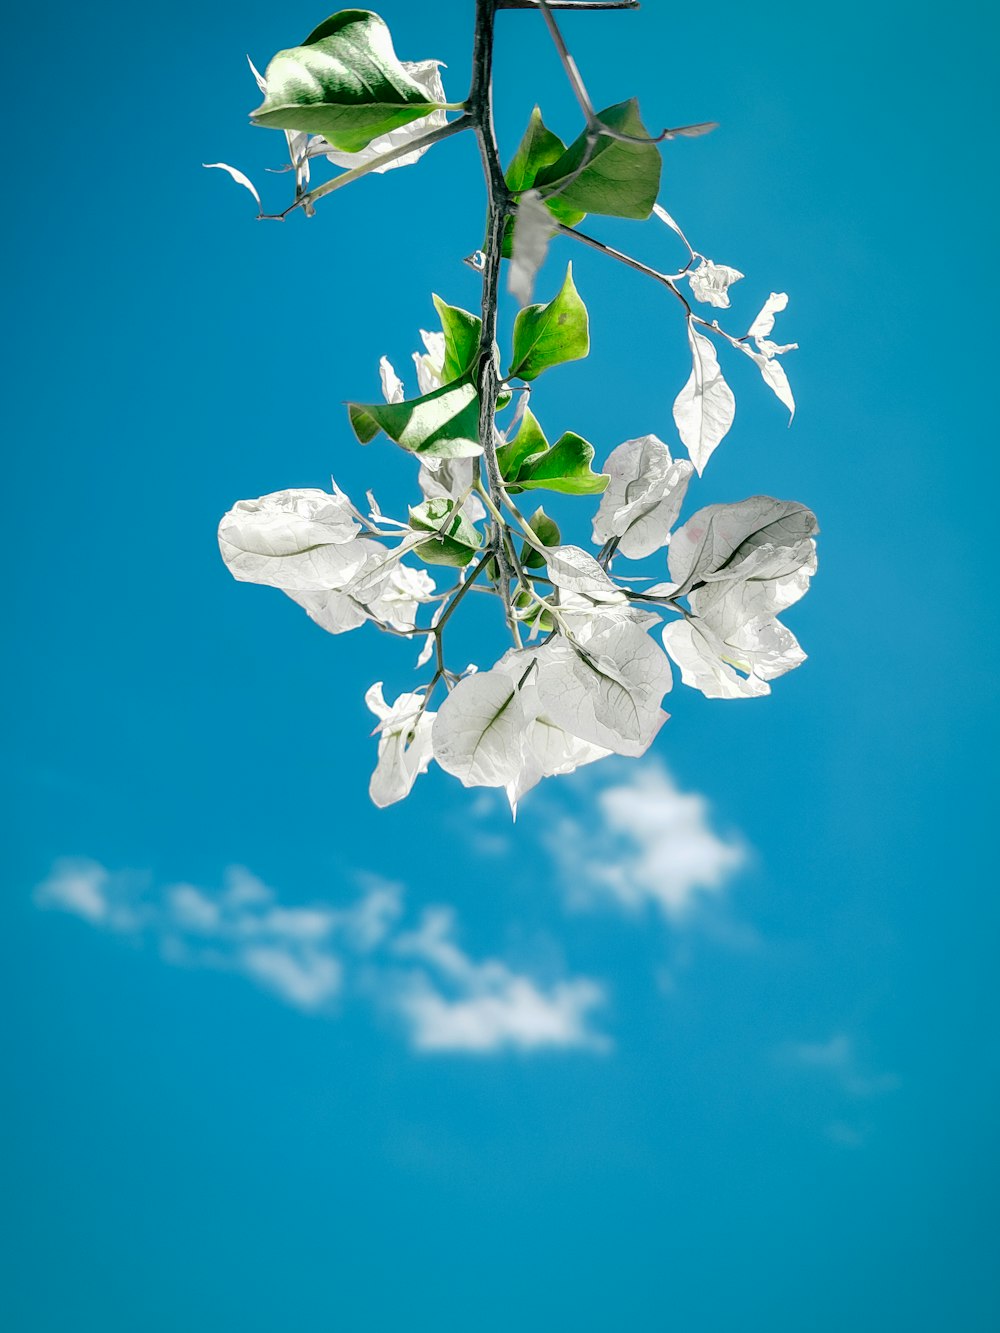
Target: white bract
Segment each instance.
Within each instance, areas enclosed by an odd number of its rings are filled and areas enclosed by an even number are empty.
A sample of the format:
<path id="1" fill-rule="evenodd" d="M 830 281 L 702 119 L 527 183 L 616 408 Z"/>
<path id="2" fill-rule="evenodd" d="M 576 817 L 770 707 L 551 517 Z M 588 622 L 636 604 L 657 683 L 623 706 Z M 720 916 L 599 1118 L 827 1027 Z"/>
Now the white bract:
<path id="1" fill-rule="evenodd" d="M 786 293 L 772 293 L 750 327 L 747 336 L 753 338 L 757 349 L 755 352 L 746 342 L 740 343 L 741 349 L 757 364 L 764 380 L 790 412 L 790 420 L 794 417 L 795 405 L 793 394 L 784 367 L 776 358 L 798 347 L 797 343 L 778 345 L 767 337 L 773 329 L 776 314 L 786 309 L 789 300 Z"/>
<path id="2" fill-rule="evenodd" d="M 411 790 L 417 777 L 426 771 L 432 757 L 431 736 L 435 714 L 426 710 L 424 696 L 414 693 L 403 693 L 390 705 L 384 700 L 382 682 L 377 682 L 366 693 L 366 704 L 379 720 L 378 762 L 371 779 L 369 791 L 374 804 L 382 808 L 405 798 Z"/>
<path id="3" fill-rule="evenodd" d="M 688 277 L 692 293 L 698 301 L 720 308 L 729 308 L 730 304 L 728 289 L 734 283 L 742 279 L 744 275 L 734 268 L 724 265 L 720 265 L 703 258 L 698 268 L 689 272 Z"/>
<path id="4" fill-rule="evenodd" d="M 538 191 L 527 190 L 519 197 L 514 229 L 511 267 L 508 282 L 509 290 L 523 307 L 531 303 L 536 277 L 545 260 L 551 239 L 558 226 Z"/>
<path id="5" fill-rule="evenodd" d="M 219 527 L 220 552 L 232 575 L 239 580 L 279 588 L 306 610 L 312 620 L 335 635 L 357 627 L 369 619 L 407 629 L 413 627 L 416 605 L 434 596 L 434 583 L 426 573 L 402 565 L 399 558 L 413 541 L 409 538 L 393 551 L 373 539 L 360 536 L 361 524 L 352 503 L 338 488 L 331 495 L 317 489 L 286 490 L 239 503 L 224 516 Z"/>
<path id="6" fill-rule="evenodd" d="M 706 336 L 698 332 L 689 319 L 688 334 L 692 358 L 692 373 L 675 401 L 673 411 L 675 422 L 682 441 L 688 450 L 695 469 L 701 475 L 712 453 L 730 429 L 735 415 L 735 398 L 721 371 L 714 345 Z"/>
<path id="7" fill-rule="evenodd" d="M 611 452 L 603 467 L 611 478 L 593 522 L 593 541 L 600 546 L 617 538 L 617 548 L 624 557 L 642 560 L 669 542 L 671 529 L 677 519 L 693 469 L 691 463 L 685 460 L 674 461 L 667 446 L 653 434 L 627 441 Z"/>
<path id="8" fill-rule="evenodd" d="M 760 497 L 736 504 L 711 506 L 699 512 L 676 533 L 670 552 L 670 570 L 676 585 L 675 597 L 686 591 L 692 615 L 664 627 L 663 644 L 681 670 L 683 681 L 710 697 L 730 698 L 759 696 L 770 692 L 768 681 L 801 664 L 806 658 L 793 635 L 775 617 L 803 595 L 816 568 L 815 516 L 803 506 Z"/>

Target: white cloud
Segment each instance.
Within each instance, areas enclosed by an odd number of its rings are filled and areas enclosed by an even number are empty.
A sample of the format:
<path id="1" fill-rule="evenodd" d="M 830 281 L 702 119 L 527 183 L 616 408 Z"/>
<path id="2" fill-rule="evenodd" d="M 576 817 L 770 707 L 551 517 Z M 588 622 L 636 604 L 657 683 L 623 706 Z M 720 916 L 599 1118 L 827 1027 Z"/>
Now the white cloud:
<path id="1" fill-rule="evenodd" d="M 573 813 L 563 807 L 556 813 L 548 806 L 545 841 L 560 870 L 569 899 L 577 905 L 592 905 L 595 900 L 611 898 L 632 911 L 652 903 L 671 919 L 682 919 L 707 895 L 719 895 L 747 859 L 743 843 L 721 839 L 710 825 L 708 803 L 702 795 L 682 792 L 660 761 L 650 760 L 618 769 L 621 778 L 608 784 L 596 770 L 566 785 L 576 796 L 585 791 L 585 803 L 575 799 Z"/>
<path id="2" fill-rule="evenodd" d="M 448 908 L 427 910 L 417 931 L 395 940 L 394 951 L 398 956 L 419 959 L 431 970 L 414 972 L 403 984 L 396 1004 L 419 1051 L 489 1053 L 508 1048 L 531 1050 L 548 1047 L 606 1049 L 609 1042 L 589 1027 L 590 1012 L 605 1002 L 604 988 L 587 977 L 555 982 L 547 989 L 495 958 L 477 962 L 461 950 L 454 939 L 454 916 Z"/>
<path id="3" fill-rule="evenodd" d="M 362 893 L 354 903 L 339 908 L 323 904 L 291 906 L 279 901 L 277 893 L 241 867 L 227 870 L 222 892 L 213 893 L 190 884 L 176 884 L 144 895 L 94 861 L 59 862 L 35 894 L 39 905 L 71 913 L 99 928 L 157 941 L 161 958 L 177 966 L 210 968 L 243 975 L 289 1005 L 310 1013 L 329 1012 L 333 1002 L 342 996 L 356 968 L 373 978 L 376 1000 L 390 1005 L 403 1019 L 413 1047 L 419 1051 L 493 1052 L 568 1047 L 602 1048 L 608 1043 L 588 1027 L 589 1014 L 604 1001 L 604 989 L 589 979 L 557 979 L 547 986 L 498 959 L 473 960 L 454 941 L 454 917 L 447 908 L 428 909 L 417 931 L 402 935 L 397 928 L 402 912 L 402 887 L 372 875 L 361 876 Z M 132 894 L 135 906 L 125 904 L 126 890 Z"/>
<path id="4" fill-rule="evenodd" d="M 307 1010 L 313 1010 L 322 1007 L 340 991 L 342 980 L 342 966 L 339 960 L 327 953 L 312 948 L 298 954 L 278 946 L 256 946 L 242 951 L 239 961 L 242 969 L 287 1002 Z"/>
<path id="5" fill-rule="evenodd" d="M 789 1042 L 779 1051 L 785 1060 L 800 1068 L 814 1070 L 828 1077 L 845 1093 L 854 1098 L 864 1099 L 894 1091 L 899 1085 L 898 1077 L 892 1073 L 868 1074 L 862 1069 L 854 1039 L 844 1032 L 833 1034 L 826 1042 Z"/>
<path id="6" fill-rule="evenodd" d="M 64 858 L 55 863 L 47 879 L 36 887 L 34 897 L 36 904 L 42 908 L 60 910 L 82 918 L 94 925 L 118 932 L 127 932 L 138 928 L 138 916 L 130 902 L 134 889 L 129 876 L 112 874 L 100 864 L 83 858 Z"/>

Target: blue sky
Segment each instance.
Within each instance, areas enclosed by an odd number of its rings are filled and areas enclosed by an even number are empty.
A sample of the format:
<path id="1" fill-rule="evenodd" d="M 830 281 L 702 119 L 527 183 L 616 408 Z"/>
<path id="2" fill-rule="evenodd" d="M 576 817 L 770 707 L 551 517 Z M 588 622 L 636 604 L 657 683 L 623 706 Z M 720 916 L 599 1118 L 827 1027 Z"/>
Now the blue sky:
<path id="1" fill-rule="evenodd" d="M 377 812 L 365 793 L 374 753 L 363 693 L 374 678 L 407 685 L 413 650 L 368 632 L 332 640 L 275 592 L 235 584 L 217 557 L 216 522 L 237 498 L 329 481 L 399 506 L 407 495 L 406 462 L 383 442 L 362 451 L 348 431 L 342 400 L 375 397 L 380 354 L 402 365 L 431 316 L 430 291 L 472 307 L 477 278 L 458 261 L 478 243 L 483 200 L 473 145 L 460 137 L 404 170 L 344 190 L 309 223 L 255 224 L 250 199 L 201 161 L 232 161 L 282 199 L 281 138 L 246 126 L 256 94 L 244 63 L 299 40 L 324 14 L 298 5 L 179 3 L 166 15 L 62 6 L 11 19 L 9 72 L 17 118 L 5 215 L 13 335 L 7 354 L 13 540 L 4 784 L 11 831 L 0 927 L 4 1003 L 1 1317 L 15 1333 L 289 1328 L 676 1333 L 920 1333 L 997 1327 L 997 1083 L 993 799 L 995 614 L 989 320 L 997 279 L 991 255 L 994 16 L 981 5 L 720 6 L 686 20 L 657 0 L 637 14 L 573 16 L 564 25 L 599 106 L 639 95 L 649 126 L 718 119 L 714 136 L 666 145 L 662 198 L 700 250 L 748 275 L 733 294 L 735 326 L 774 289 L 792 297 L 779 329 L 800 409 L 791 431 L 751 365 L 728 365 L 738 417 L 687 507 L 765 492 L 811 504 L 822 522 L 820 576 L 787 620 L 811 656 L 766 699 L 723 704 L 675 687 L 669 720 L 648 758 L 544 785 L 512 828 L 503 807 L 431 772 L 404 806 Z M 539 388 L 542 419 L 611 447 L 649 430 L 671 439 L 670 405 L 688 370 L 678 312 L 653 286 L 563 241 L 539 281 L 554 288 L 569 257 L 593 318 L 593 355 Z M 578 123 L 537 17 L 503 14 L 497 54 L 499 132 L 509 155 L 535 100 L 565 137 Z M 443 58 L 450 95 L 466 91 L 470 3 L 384 6 L 403 58 Z M 662 226 L 595 221 L 604 238 L 667 265 L 677 246 Z M 495 620 L 479 614 L 465 632 L 469 658 L 503 650 Z"/>

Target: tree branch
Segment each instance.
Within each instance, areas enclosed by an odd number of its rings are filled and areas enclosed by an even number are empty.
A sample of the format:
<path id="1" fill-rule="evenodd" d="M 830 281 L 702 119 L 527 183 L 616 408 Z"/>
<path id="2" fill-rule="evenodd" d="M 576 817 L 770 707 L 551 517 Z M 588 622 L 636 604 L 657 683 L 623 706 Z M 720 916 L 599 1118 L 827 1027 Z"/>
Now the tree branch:
<path id="1" fill-rule="evenodd" d="M 640 8 L 639 0 L 549 0 L 549 8 L 553 10 L 582 12 L 583 11 L 602 11 L 621 10 L 634 11 Z M 537 10 L 542 7 L 538 0 L 497 0 L 495 8 L 499 10 Z"/>
<path id="2" fill-rule="evenodd" d="M 430 132 L 419 139 L 410 141 L 376 157 L 365 163 L 344 172 L 311 191 L 298 195 L 293 203 L 279 214 L 261 214 L 261 220 L 284 220 L 297 208 L 310 206 L 323 197 L 412 152 L 420 150 L 473 126 L 472 117 L 466 112 L 457 119 Z"/>
<path id="3" fill-rule="evenodd" d="M 678 288 L 673 278 L 610 246 L 601 241 L 574 228 L 560 223 L 557 228 L 558 233 L 568 235 L 603 254 L 649 277 L 668 288 L 684 307 L 689 316 L 693 313 L 690 304 Z"/>
<path id="4" fill-rule="evenodd" d="M 487 232 L 484 246 L 483 283 L 481 313 L 482 322 L 477 381 L 480 406 L 479 431 L 489 489 L 498 504 L 504 492 L 497 455 L 495 413 L 501 380 L 495 352 L 502 248 L 508 218 L 514 209 L 500 161 L 493 119 L 492 92 L 492 66 L 494 42 L 494 21 L 498 0 L 476 0 L 476 9 L 472 80 L 467 106 L 478 140 L 487 194 Z M 512 609 L 510 586 L 513 574 L 502 539 L 502 529 L 494 520 L 491 541 L 496 559 L 499 588 L 508 624 L 516 639 L 516 622 Z"/>

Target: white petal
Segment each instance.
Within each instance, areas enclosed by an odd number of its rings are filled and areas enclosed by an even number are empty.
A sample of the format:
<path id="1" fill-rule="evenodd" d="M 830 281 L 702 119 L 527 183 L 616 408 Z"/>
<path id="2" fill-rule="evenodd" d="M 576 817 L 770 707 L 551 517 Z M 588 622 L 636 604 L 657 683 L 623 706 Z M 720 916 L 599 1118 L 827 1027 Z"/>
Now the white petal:
<path id="1" fill-rule="evenodd" d="M 668 562 L 671 578 L 678 586 L 678 596 L 686 593 L 692 585 L 728 568 L 735 558 L 742 560 L 759 546 L 796 547 L 818 530 L 815 515 L 800 503 L 782 501 L 766 496 L 755 496 L 738 503 L 708 506 L 700 510 L 673 534 L 668 554 Z"/>
<path id="2" fill-rule="evenodd" d="M 267 86 L 265 78 L 258 70 L 247 53 L 247 57 L 248 64 L 257 84 L 259 91 L 266 96 L 267 92 Z"/>
<path id="3" fill-rule="evenodd" d="M 528 190 L 519 196 L 514 224 L 512 257 L 508 282 L 509 290 L 523 307 L 531 303 L 534 290 L 535 279 L 546 258 L 550 241 L 557 229 L 556 221 L 537 190 Z"/>
<path id="4" fill-rule="evenodd" d="M 720 308 L 728 308 L 730 304 L 728 287 L 745 276 L 737 270 L 726 265 L 718 265 L 709 260 L 703 259 L 698 268 L 689 272 L 688 277 L 692 293 L 698 301 Z"/>
<path id="5" fill-rule="evenodd" d="M 673 461 L 667 446 L 653 434 L 626 442 L 612 451 L 603 469 L 611 478 L 593 522 L 593 540 L 600 545 L 617 536 L 619 540 L 618 550 L 629 559 L 642 559 L 668 543 L 671 529 L 678 516 L 693 468 L 687 460 Z"/>
<path id="6" fill-rule="evenodd" d="M 560 546 L 550 551 L 546 564 L 548 577 L 556 587 L 579 595 L 599 603 L 614 603 L 625 602 L 625 595 L 607 574 L 595 558 L 581 548 L 574 546 Z"/>
<path id="7" fill-rule="evenodd" d="M 457 500 L 466 496 L 461 512 L 474 524 L 484 518 L 486 512 L 477 495 L 469 494 L 474 478 L 474 461 L 470 458 L 423 460 L 417 479 L 424 497 L 430 499 L 442 497 Z"/>
<path id="8" fill-rule="evenodd" d="M 276 492 L 253 500 L 240 502 L 222 518 L 219 530 L 220 551 L 233 576 L 242 581 L 257 582 L 293 591 L 320 591 L 344 588 L 378 548 L 376 543 L 355 539 L 359 529 L 346 496 L 310 489 Z"/>
<path id="9" fill-rule="evenodd" d="M 759 341 L 767 338 L 773 329 L 776 314 L 786 309 L 788 304 L 788 297 L 786 293 L 772 293 L 769 297 L 749 328 L 747 336 Z"/>
<path id="10" fill-rule="evenodd" d="M 208 169 L 221 169 L 228 173 L 234 181 L 248 190 L 257 202 L 259 211 L 263 209 L 258 191 L 250 179 L 241 171 L 225 163 L 219 162 L 208 164 L 201 164 Z"/>
<path id="11" fill-rule="evenodd" d="M 724 647 L 703 624 L 686 620 L 677 620 L 667 624 L 662 631 L 663 643 L 670 656 L 680 669 L 683 683 L 700 691 L 707 697 L 727 699 L 757 697 L 768 694 L 771 690 L 766 682 L 754 676 L 742 676 L 727 662 L 723 660 Z"/>
<path id="12" fill-rule="evenodd" d="M 420 394 L 425 395 L 443 386 L 443 379 L 445 355 L 445 340 L 443 332 L 428 332 L 421 329 L 421 337 L 426 350 L 423 354 L 414 351 L 413 356 Z"/>
<path id="13" fill-rule="evenodd" d="M 777 354 L 793 348 L 795 344 L 782 348 L 778 348 L 769 356 L 760 352 L 755 352 L 746 343 L 741 343 L 740 347 L 757 365 L 765 382 L 790 412 L 790 423 L 794 416 L 795 402 L 786 372 L 780 362 L 775 358 Z"/>
<path id="14" fill-rule="evenodd" d="M 681 238 L 690 250 L 688 241 L 680 227 L 669 213 L 659 203 L 654 203 L 653 208 L 654 214 Z"/>
<path id="15" fill-rule="evenodd" d="M 380 360 L 379 367 L 381 387 L 384 399 L 389 404 L 402 403 L 405 399 L 405 390 L 404 386 L 387 357 L 383 356 Z"/>
<path id="16" fill-rule="evenodd" d="M 625 755 L 638 756 L 646 751 L 666 717 L 659 707 L 663 696 L 672 685 L 668 659 L 646 633 L 636 625 L 625 621 L 596 634 L 586 643 L 586 657 L 563 638 L 553 640 L 538 650 L 537 690 L 544 713 L 569 733 L 594 745 Z"/>
<path id="17" fill-rule="evenodd" d="M 412 788 L 418 775 L 426 771 L 432 756 L 431 735 L 435 714 L 422 710 L 423 696 L 416 693 L 404 693 L 390 706 L 383 699 L 381 683 L 377 683 L 366 693 L 366 704 L 380 718 L 378 752 L 378 761 L 369 786 L 370 796 L 375 805 L 382 808 L 404 799 Z"/>
<path id="18" fill-rule="evenodd" d="M 357 628 L 368 620 L 365 608 L 348 595 L 334 590 L 314 592 L 284 590 L 290 598 L 304 609 L 314 622 L 329 633 L 338 634 Z"/>
<path id="19" fill-rule="evenodd" d="M 696 331 L 689 320 L 688 333 L 692 356 L 692 374 L 675 401 L 673 414 L 682 441 L 687 448 L 696 470 L 701 475 L 712 453 L 730 429 L 735 416 L 735 397 L 721 373 L 715 348 L 709 339 Z"/>

